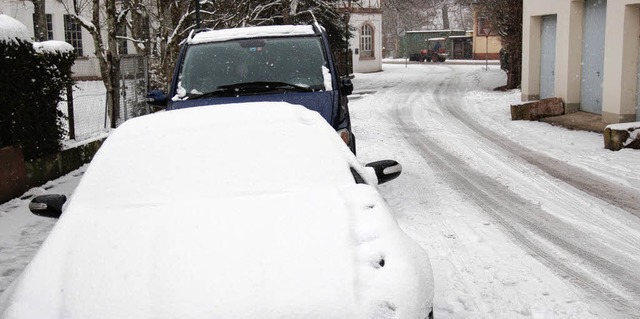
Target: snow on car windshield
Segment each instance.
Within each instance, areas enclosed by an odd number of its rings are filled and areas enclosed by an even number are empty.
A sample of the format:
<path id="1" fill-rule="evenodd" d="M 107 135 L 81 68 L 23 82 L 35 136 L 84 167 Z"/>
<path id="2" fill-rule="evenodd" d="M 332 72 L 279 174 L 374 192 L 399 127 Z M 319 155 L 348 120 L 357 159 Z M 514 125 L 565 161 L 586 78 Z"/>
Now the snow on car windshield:
<path id="1" fill-rule="evenodd" d="M 258 82 L 279 82 L 303 87 L 315 90 L 322 90 L 326 89 L 323 73 L 323 67 L 327 67 L 324 51 L 319 37 L 289 37 L 287 38 L 258 38 L 204 43 L 190 46 L 187 51 L 181 71 L 180 79 L 179 98 L 183 98 L 189 94 L 202 94 L 212 92 L 226 85 L 231 85 Z"/>

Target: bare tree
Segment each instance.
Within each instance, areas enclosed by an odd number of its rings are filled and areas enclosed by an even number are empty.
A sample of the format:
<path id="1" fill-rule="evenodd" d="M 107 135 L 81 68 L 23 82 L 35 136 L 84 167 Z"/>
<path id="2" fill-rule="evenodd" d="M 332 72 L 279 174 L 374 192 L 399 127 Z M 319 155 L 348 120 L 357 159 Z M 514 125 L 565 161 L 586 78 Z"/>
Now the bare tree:
<path id="1" fill-rule="evenodd" d="M 119 115 L 119 99 L 120 93 L 119 70 L 120 58 L 117 51 L 117 39 L 116 34 L 117 18 L 118 14 L 116 4 L 116 0 L 87 0 L 74 0 L 71 6 L 67 2 L 63 2 L 68 13 L 85 29 L 91 34 L 93 40 L 95 52 L 94 53 L 99 63 L 101 76 L 107 92 L 107 106 L 110 117 L 110 126 L 115 129 Z M 85 16 L 90 16 L 91 20 L 84 19 Z"/>
<path id="2" fill-rule="evenodd" d="M 502 45 L 501 60 L 501 68 L 506 71 L 508 76 L 506 88 L 510 89 L 519 87 L 521 79 L 522 43 L 522 1 L 504 0 L 476 0 L 477 9 L 491 22 L 493 28 L 500 37 Z"/>
<path id="3" fill-rule="evenodd" d="M 34 16 L 33 14 L 34 22 L 34 33 L 36 41 L 44 41 L 48 40 L 47 31 L 47 25 L 45 5 L 45 0 L 31 0 L 34 6 Z"/>

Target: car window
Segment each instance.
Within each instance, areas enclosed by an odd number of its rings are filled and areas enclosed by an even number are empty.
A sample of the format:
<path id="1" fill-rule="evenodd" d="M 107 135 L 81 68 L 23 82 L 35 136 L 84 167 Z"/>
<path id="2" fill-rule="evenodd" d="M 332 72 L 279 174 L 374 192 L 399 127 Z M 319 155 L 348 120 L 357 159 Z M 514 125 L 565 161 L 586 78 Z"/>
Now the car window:
<path id="1" fill-rule="evenodd" d="M 307 87 L 319 90 L 324 89 L 323 66 L 328 68 L 320 38 L 316 37 L 293 37 L 289 38 L 271 38 L 236 40 L 199 44 L 191 46 L 187 49 L 182 68 L 179 85 L 184 89 L 184 94 L 195 94 L 212 92 L 221 86 L 257 82 L 280 82 Z"/>

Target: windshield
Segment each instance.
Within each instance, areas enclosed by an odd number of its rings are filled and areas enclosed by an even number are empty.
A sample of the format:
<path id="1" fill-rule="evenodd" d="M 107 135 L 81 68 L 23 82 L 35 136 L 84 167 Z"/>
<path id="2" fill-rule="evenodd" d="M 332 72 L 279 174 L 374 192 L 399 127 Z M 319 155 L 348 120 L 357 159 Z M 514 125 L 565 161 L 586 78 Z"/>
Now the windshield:
<path id="1" fill-rule="evenodd" d="M 210 93 L 226 87 L 258 82 L 288 84 L 313 90 L 325 90 L 324 74 L 329 72 L 320 38 L 316 37 L 292 37 L 290 38 L 272 38 L 236 40 L 200 44 L 189 47 L 186 53 L 179 80 L 177 93 L 178 97 L 193 96 Z"/>

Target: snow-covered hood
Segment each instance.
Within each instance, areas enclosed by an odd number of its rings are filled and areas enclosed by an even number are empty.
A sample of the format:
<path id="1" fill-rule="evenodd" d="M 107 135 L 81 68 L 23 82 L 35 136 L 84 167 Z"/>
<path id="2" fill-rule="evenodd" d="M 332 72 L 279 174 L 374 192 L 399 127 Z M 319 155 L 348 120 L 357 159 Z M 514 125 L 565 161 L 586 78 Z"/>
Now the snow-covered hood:
<path id="1" fill-rule="evenodd" d="M 433 293 L 431 272 L 427 255 L 398 228 L 385 203 L 374 188 L 363 184 L 337 188 L 308 189 L 302 191 L 244 196 L 152 206 L 148 205 L 103 209 L 96 207 L 70 205 L 35 258 L 0 301 L 0 318 L 323 318 L 386 318 L 425 317 Z"/>

